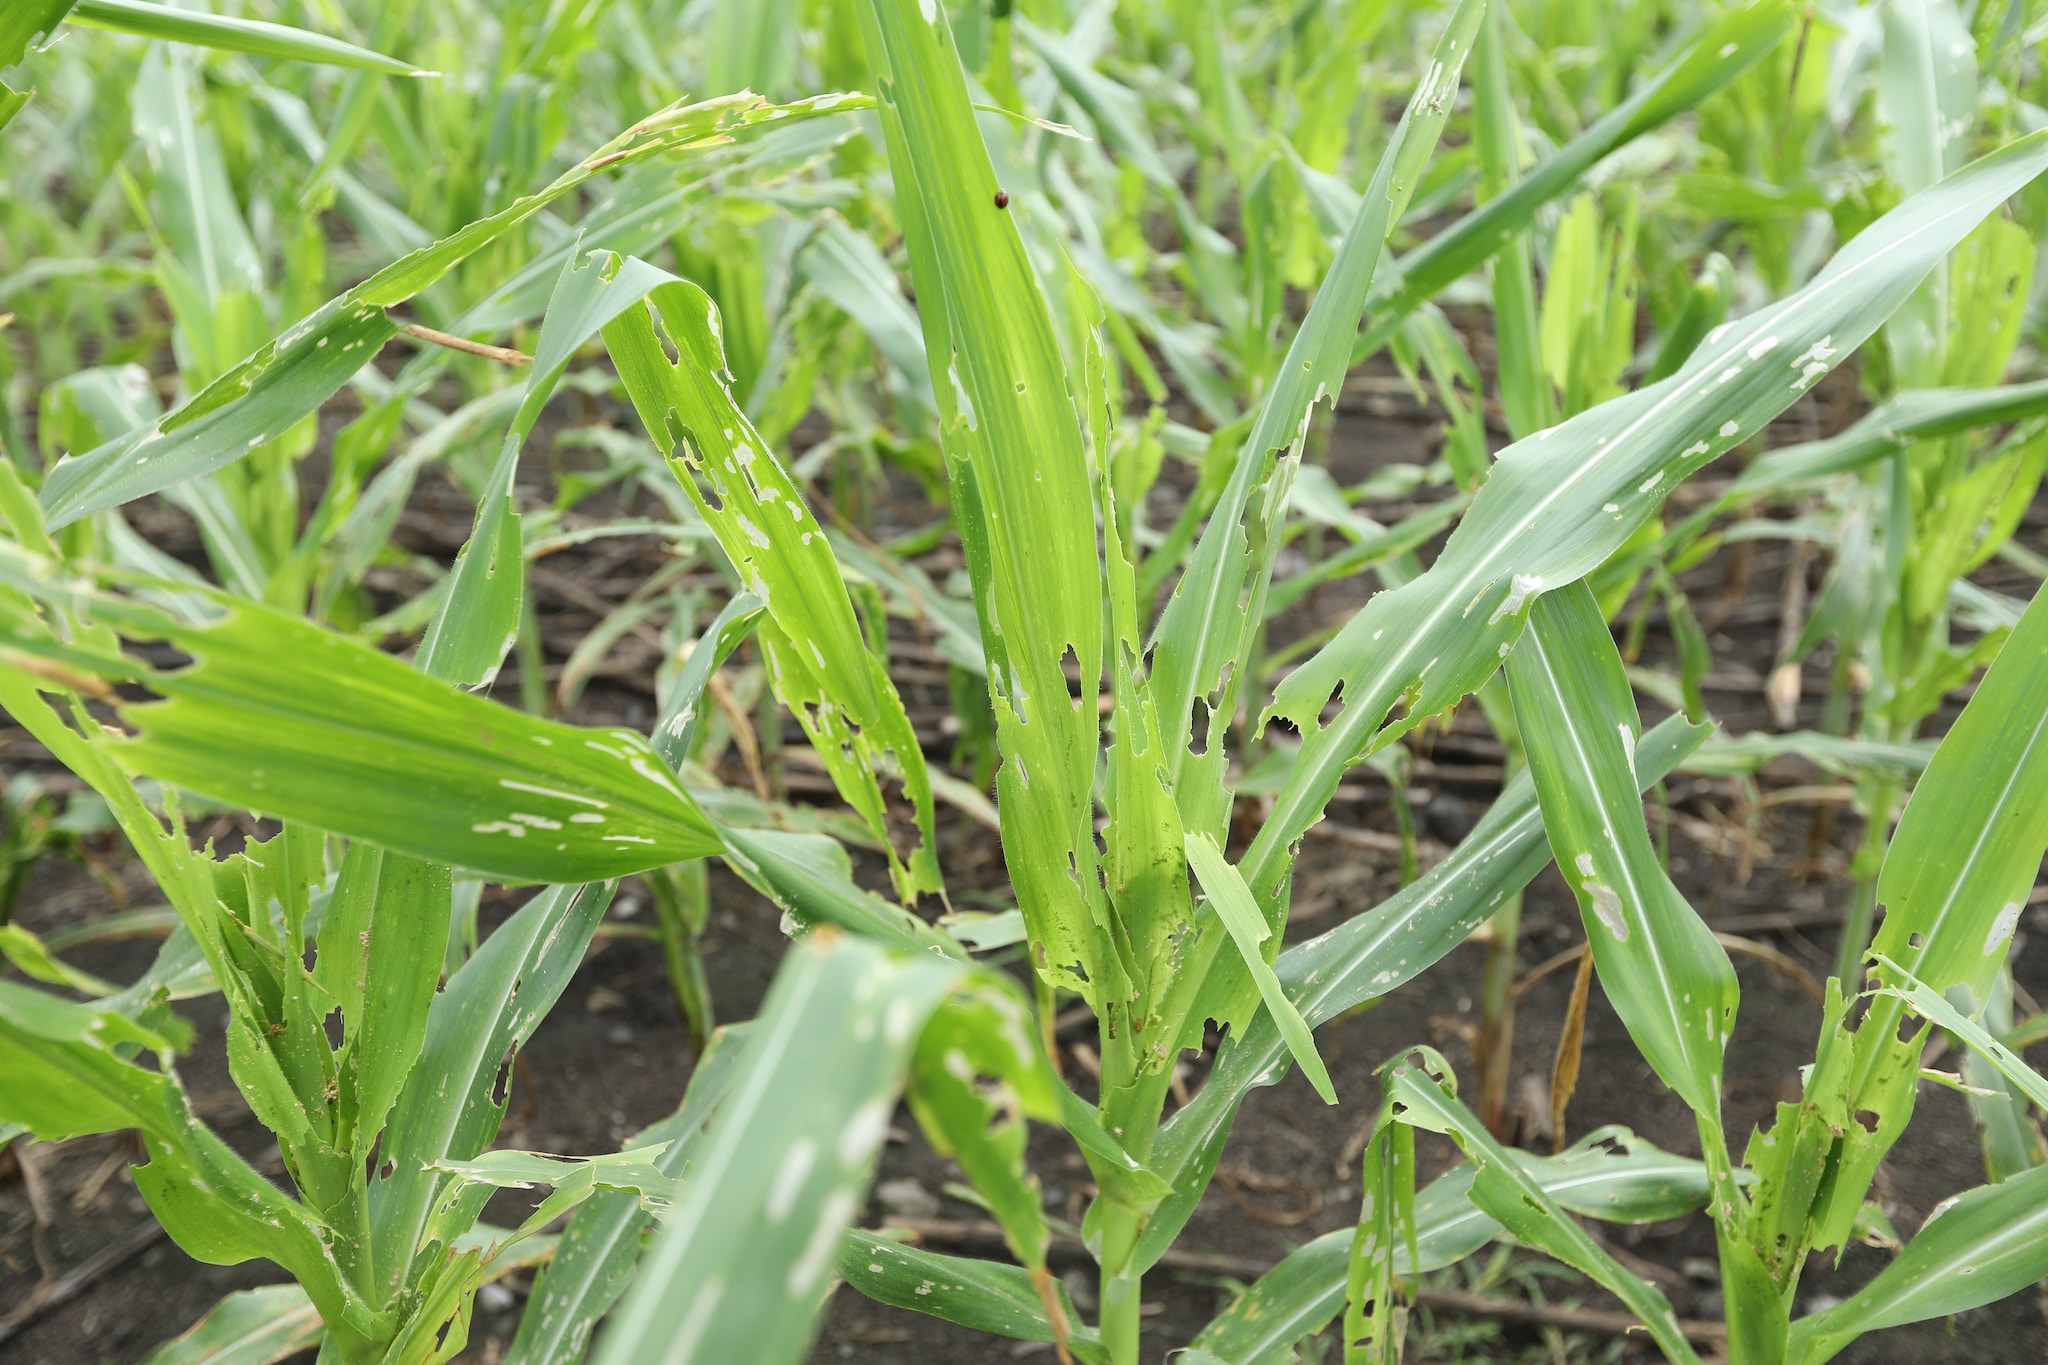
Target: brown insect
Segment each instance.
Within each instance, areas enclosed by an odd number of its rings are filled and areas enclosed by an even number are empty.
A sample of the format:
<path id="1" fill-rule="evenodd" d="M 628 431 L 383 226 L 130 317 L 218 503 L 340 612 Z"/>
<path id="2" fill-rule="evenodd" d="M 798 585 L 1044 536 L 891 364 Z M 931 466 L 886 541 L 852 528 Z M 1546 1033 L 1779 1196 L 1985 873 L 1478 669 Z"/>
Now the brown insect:
<path id="1" fill-rule="evenodd" d="M 995 207 L 999 210 L 1004 210 L 1009 206 L 1010 198 L 1005 190 L 999 189 L 995 192 L 994 199 Z"/>

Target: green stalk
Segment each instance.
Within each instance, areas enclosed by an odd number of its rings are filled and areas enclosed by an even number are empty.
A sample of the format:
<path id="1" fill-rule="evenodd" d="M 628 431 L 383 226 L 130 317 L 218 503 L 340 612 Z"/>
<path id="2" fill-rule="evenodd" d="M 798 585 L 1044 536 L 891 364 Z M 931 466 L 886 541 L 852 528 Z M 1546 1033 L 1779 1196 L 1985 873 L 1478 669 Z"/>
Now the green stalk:
<path id="1" fill-rule="evenodd" d="M 1128 1266 L 1142 1226 L 1135 1210 L 1113 1202 L 1106 1207 L 1103 1222 L 1101 1296 L 1099 1331 L 1112 1365 L 1135 1365 L 1138 1360 L 1141 1310 L 1141 1275 L 1112 1272 L 1111 1265 Z"/>

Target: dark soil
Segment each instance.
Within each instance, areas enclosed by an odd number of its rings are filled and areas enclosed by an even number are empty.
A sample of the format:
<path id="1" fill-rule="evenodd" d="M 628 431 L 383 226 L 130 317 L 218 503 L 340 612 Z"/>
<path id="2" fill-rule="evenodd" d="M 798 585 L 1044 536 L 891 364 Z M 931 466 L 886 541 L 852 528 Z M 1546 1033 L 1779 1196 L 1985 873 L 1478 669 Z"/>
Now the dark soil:
<path id="1" fill-rule="evenodd" d="M 1828 974 L 1856 829 L 1845 809 L 1793 803 L 1754 808 L 1734 783 L 1679 776 L 1668 787 L 1672 875 L 1710 923 L 1772 947 L 1806 976 L 1737 954 L 1744 1000 L 1728 1062 L 1725 1111 L 1733 1143 L 1799 1088 L 1799 1065 L 1811 1059 L 1820 1013 L 1804 982 Z M 46 1268 L 60 1278 L 117 1247 L 133 1252 L 0 1344 L 0 1362 L 130 1362 L 197 1319 L 222 1293 L 279 1278 L 268 1265 L 200 1266 L 159 1236 L 126 1173 L 133 1139 L 122 1135 L 17 1148 L 0 1159 L 0 1315 L 29 1298 Z M 1326 1108 L 1297 1076 L 1250 1096 L 1182 1247 L 1261 1265 L 1356 1217 L 1358 1151 L 1376 1066 L 1402 1047 L 1428 1041 L 1447 1053 L 1470 1094 L 1485 945 L 1466 944 L 1420 980 L 1318 1036 L 1344 1106 Z M 693 1063 L 656 942 L 633 934 L 646 895 L 630 883 L 559 1007 L 543 1024 L 517 1065 L 502 1145 L 563 1152 L 607 1151 L 677 1105 Z M 1760 686 L 1776 660 L 1779 605 L 1792 554 L 1784 541 L 1722 550 L 1683 579 L 1712 637 L 1709 705 L 1732 732 L 1770 728 Z M 1301 853 L 1289 939 L 1307 938 L 1374 904 L 1400 884 L 1388 788 L 1361 767 Z M 1656 1081 L 1596 989 L 1569 1136 L 1618 1123 L 1675 1152 L 1698 1150 L 1690 1113 Z M 1051 1349 L 983 1337 L 840 1290 L 829 1303 L 812 1360 L 897 1365 L 1052 1358 Z M 1930 1084 L 1876 1187 L 1897 1228 L 1908 1236 L 1940 1200 L 1984 1179 L 1973 1122 L 1962 1097 Z M 652 539 L 595 541 L 544 560 L 532 582 L 554 683 L 568 652 L 608 609 L 666 563 Z M 2018 1365 L 2048 1356 L 2048 1325 L 2033 1293 L 1970 1314 L 1867 1338 L 1842 1360 Z M 1477 715 L 1463 713 L 1448 731 L 1416 743 L 1415 795 L 1426 857 L 1458 839 L 1499 789 L 1501 753 Z M 1347 485 L 1391 461 L 1427 461 L 1437 444 L 1433 418 L 1375 365 L 1354 376 L 1323 459 Z M 705 955 L 721 1019 L 754 1013 L 784 946 L 775 909 L 719 870 Z M 43 934 L 99 917 L 156 899 L 145 878 L 104 839 L 91 846 L 107 882 L 56 858 L 38 865 L 18 905 L 20 922 Z M 1420 1359 L 1655 1359 L 1647 1344 L 1420 1313 Z M 1632 1266 L 1657 1279 L 1683 1317 L 1718 1317 L 1711 1229 L 1699 1218 L 1602 1232 Z M 1549 1150 L 1540 1122 L 1572 973 L 1558 970 L 1533 983 L 1519 1001 L 1508 1100 L 1524 1145 Z M 198 1041 L 180 1069 L 204 1116 L 259 1162 L 276 1153 L 227 1078 L 218 998 L 185 1004 Z M 969 1221 L 980 1214 L 941 1190 L 956 1174 L 927 1148 L 901 1114 L 867 1213 Z M 1224 1276 L 1158 1272 L 1147 1282 L 1147 1361 L 1185 1344 L 1240 1288 Z M 626 635 L 567 718 L 645 726 L 652 716 L 653 643 Z M 1524 973 L 1583 939 L 1573 898 L 1553 869 L 1539 876 L 1527 895 L 1518 965 Z M 926 645 L 902 630 L 894 666 L 930 758 L 948 758 L 946 676 Z M 943 858 L 954 893 L 1008 901 L 994 835 L 944 810 Z M 425 481 L 399 533 L 409 549 L 447 560 L 467 533 L 471 506 L 451 485 Z M 1580 1280 L 1518 1253 L 1485 1288 L 1610 1309 L 1614 1302 Z M 1053 1214 L 1078 1220 L 1087 1173 L 1061 1133 L 1038 1132 L 1032 1151 Z M 1854 382 L 1837 375 L 1793 409 L 1772 436 L 1780 444 L 1836 430 L 1854 414 Z M 1369 578 L 1328 584 L 1276 624 L 1273 645 L 1344 619 L 1370 593 Z M 1857 1246 L 1835 1267 L 1817 1261 L 1802 1284 L 1802 1312 L 1850 1292 L 1884 1264 L 1887 1253 Z M 467 1359 L 496 1362 L 515 1331 L 525 1283 L 480 1302 Z M 129 980 L 149 962 L 153 940 L 78 948 L 68 960 L 111 979 Z M 2021 990 L 2048 1000 L 2048 955 L 2025 941 L 2048 927 L 2038 906 L 2013 950 Z M 63 791 L 68 780 L 18 729 L 0 731 L 4 773 L 37 772 Z M 929 521 L 909 479 L 895 479 L 874 518 L 882 535 Z M 197 540 L 177 512 L 152 506 L 137 517 L 158 544 L 195 555 Z M 1781 759 L 1758 777 L 1763 792 L 1828 781 L 1804 762 Z M 1808 666 L 1800 724 L 1817 724 L 1825 662 Z M 793 797 L 819 799 L 830 789 L 793 763 L 780 770 Z M 1169 515 L 1192 479 L 1171 465 L 1153 519 Z M 2020 533 L 2030 547 L 2048 552 L 2048 504 L 2036 506 Z M 1644 662 L 1675 659 L 1669 632 L 1653 613 Z M 1084 1311 L 1093 1305 L 1083 1265 L 1061 1265 Z M 1423 1143 L 1424 1176 L 1445 1168 L 1448 1147 Z M 1713 471 L 1677 497 L 1697 505 L 1714 487 Z M 938 578 L 960 561 L 944 548 L 924 561 Z M 584 505 L 594 517 L 619 510 L 609 492 Z M 1363 509 L 1388 522 L 1414 509 L 1411 504 Z M 1441 1278 L 1465 1286 L 1486 1256 Z M 244 827 L 224 816 L 210 833 L 230 839 Z M 502 1222 L 519 1212 L 509 1195 L 491 1216 Z M 1985 585 L 2027 592 L 1992 569 Z M 487 925 L 511 907 L 487 900 Z M 499 686 L 516 699 L 516 664 Z M 692 578 L 719 591 L 708 567 Z"/>

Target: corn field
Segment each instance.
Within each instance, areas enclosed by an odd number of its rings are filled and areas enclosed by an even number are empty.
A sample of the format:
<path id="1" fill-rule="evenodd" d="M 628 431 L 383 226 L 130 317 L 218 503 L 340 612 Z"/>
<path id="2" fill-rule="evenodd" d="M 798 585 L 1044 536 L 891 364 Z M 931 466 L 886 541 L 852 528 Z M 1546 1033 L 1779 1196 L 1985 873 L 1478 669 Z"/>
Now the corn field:
<path id="1" fill-rule="evenodd" d="M 2038 1361 L 2048 1349 L 2048 871 L 2048 0 L 0 0 L 0 1360 L 166 1365 L 925 1362 L 1613 1362 Z"/>

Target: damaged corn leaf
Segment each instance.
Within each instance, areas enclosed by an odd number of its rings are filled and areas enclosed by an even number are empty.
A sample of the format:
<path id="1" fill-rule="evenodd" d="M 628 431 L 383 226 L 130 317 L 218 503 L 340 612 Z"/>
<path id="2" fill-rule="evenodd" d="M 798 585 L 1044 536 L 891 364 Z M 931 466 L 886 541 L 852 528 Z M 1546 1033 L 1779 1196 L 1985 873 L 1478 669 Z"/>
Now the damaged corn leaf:
<path id="1" fill-rule="evenodd" d="M 163 418 L 84 453 L 70 455 L 53 467 L 39 494 L 52 529 L 222 467 L 245 455 L 314 411 L 372 359 L 402 326 L 385 311 L 415 297 L 463 262 L 603 171 L 666 152 L 679 153 L 725 146 L 747 128 L 859 107 L 861 96 L 826 95 L 781 106 L 744 94 L 661 110 L 605 144 L 545 188 L 387 266 L 362 284 L 321 306 Z"/>
<path id="2" fill-rule="evenodd" d="M 977 607 L 1002 760 L 996 779 L 1004 846 L 1039 972 L 1096 1004 L 1127 989 L 1107 978 L 1121 967 L 1107 940 L 1092 816 L 1100 729 L 1095 702 L 1103 671 L 1102 584 L 1084 429 L 1049 306 L 984 144 L 945 16 L 918 0 L 871 0 L 859 7 L 940 419 L 946 469 Z"/>
<path id="3" fill-rule="evenodd" d="M 151 699 L 115 701 L 117 712 L 137 733 L 112 745 L 116 759 L 132 771 L 242 806 L 512 881 L 594 881 L 721 850 L 716 830 L 667 770 L 646 738 L 629 729 L 583 729 L 539 719 L 454 689 L 383 653 L 294 617 L 214 594 L 220 617 L 196 625 L 134 599 L 93 589 L 32 555 L 10 549 L 0 560 L 0 572 L 14 585 L 137 640 L 164 641 L 193 658 L 187 667 L 160 668 L 128 655 L 63 644 L 38 620 L 0 616 L 0 643 L 20 666 L 56 670 L 55 680 L 139 684 Z"/>
<path id="4" fill-rule="evenodd" d="M 1900 205 L 1857 236 L 1811 283 L 1790 298 L 1716 330 L 1677 375 L 1588 411 L 1506 449 L 1442 552 L 1420 578 L 1373 597 L 1328 646 L 1281 682 L 1266 719 L 1284 719 L 1304 734 L 1302 751 L 1266 822 L 1241 864 L 1255 891 L 1270 904 L 1287 872 L 1292 844 L 1321 816 L 1343 772 L 1375 748 L 1480 686 L 1519 639 L 1530 601 L 1590 574 L 1654 514 L 1672 487 L 1761 428 L 1871 335 L 1954 245 L 2000 203 L 2048 169 L 2048 130 L 2017 140 Z M 1335 717 L 1323 712 L 1341 698 Z"/>
<path id="5" fill-rule="evenodd" d="M 604 326 L 605 339 L 637 411 L 742 579 L 766 610 L 757 632 L 776 694 L 796 716 L 841 793 L 888 849 L 898 891 L 906 900 L 941 887 L 933 842 L 932 788 L 917 738 L 883 663 L 866 644 L 829 542 L 795 484 L 732 396 L 719 316 L 708 296 L 694 284 L 666 277 L 644 287 L 676 356 L 671 362 L 646 308 L 623 308 Z M 912 807 L 916 838 L 906 844 L 891 819 L 883 778 L 900 784 Z M 636 260 L 627 266 L 639 281 L 660 274 Z"/>

